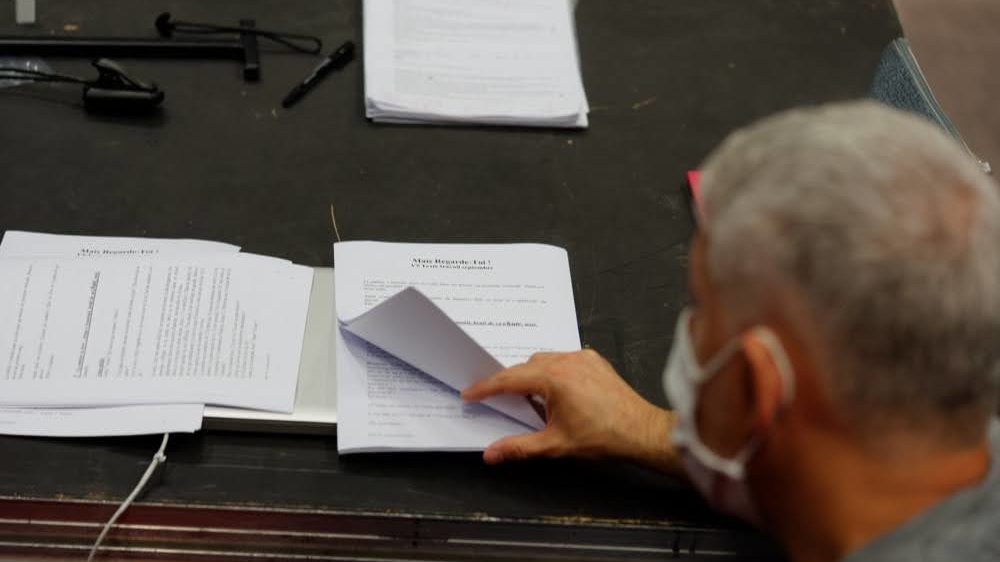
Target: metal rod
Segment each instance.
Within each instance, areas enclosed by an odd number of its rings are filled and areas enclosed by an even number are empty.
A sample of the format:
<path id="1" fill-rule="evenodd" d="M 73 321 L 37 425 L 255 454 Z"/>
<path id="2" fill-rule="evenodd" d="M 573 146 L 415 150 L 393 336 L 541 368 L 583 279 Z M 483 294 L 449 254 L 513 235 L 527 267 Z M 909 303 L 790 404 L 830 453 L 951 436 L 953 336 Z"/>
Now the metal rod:
<path id="1" fill-rule="evenodd" d="M 244 60 L 246 47 L 241 40 L 187 40 L 148 38 L 53 37 L 0 36 L 0 55 L 42 55 L 72 57 L 170 58 L 218 58 Z"/>

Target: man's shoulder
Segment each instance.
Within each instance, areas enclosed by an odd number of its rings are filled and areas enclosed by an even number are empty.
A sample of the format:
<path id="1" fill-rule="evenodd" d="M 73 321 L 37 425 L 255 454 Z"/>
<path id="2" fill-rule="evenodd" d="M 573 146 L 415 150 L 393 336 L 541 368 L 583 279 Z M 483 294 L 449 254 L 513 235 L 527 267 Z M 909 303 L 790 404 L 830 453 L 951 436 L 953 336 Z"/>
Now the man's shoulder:
<path id="1" fill-rule="evenodd" d="M 960 560 L 964 562 L 995 562 L 1000 559 L 1000 421 L 994 419 L 990 427 L 991 450 L 991 466 L 988 475 L 981 483 L 957 492 L 901 526 L 846 557 L 842 562 L 931 562 Z"/>

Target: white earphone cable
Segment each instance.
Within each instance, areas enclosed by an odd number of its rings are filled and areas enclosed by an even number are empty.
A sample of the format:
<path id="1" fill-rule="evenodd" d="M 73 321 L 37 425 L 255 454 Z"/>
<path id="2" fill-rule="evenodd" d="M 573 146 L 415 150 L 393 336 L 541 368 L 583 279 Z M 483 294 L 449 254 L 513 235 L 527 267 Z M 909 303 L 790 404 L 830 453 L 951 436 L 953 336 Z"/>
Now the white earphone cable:
<path id="1" fill-rule="evenodd" d="M 166 461 L 165 450 L 168 442 L 169 434 L 164 434 L 160 447 L 153 457 L 147 469 L 135 487 L 104 526 L 101 532 L 90 551 L 87 561 L 91 562 L 94 558 L 100 546 L 112 527 L 120 517 L 132 503 L 145 487 L 158 466 Z"/>

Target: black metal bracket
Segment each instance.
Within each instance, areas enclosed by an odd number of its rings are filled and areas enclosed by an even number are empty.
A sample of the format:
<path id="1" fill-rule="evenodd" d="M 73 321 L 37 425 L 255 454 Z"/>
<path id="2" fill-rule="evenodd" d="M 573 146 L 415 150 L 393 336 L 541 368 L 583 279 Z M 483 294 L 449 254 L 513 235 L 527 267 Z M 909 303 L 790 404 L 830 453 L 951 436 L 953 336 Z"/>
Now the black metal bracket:
<path id="1" fill-rule="evenodd" d="M 240 32 L 240 42 L 243 47 L 243 51 L 244 69 L 243 68 L 244 79 L 248 81 L 254 81 L 259 80 L 260 74 L 260 66 L 258 42 L 258 35 L 254 33 Z M 240 27 L 250 29 L 257 27 L 254 19 L 240 19 Z"/>
<path id="2" fill-rule="evenodd" d="M 243 61 L 243 76 L 245 81 L 255 81 L 260 79 L 260 60 L 257 34 L 241 32 L 238 39 L 220 39 L 186 40 L 154 38 L 70 37 L 56 36 L 0 36 L 0 55 L 24 55 L 95 58 L 179 58 L 202 59 L 228 59 Z M 255 19 L 244 19 L 240 21 L 240 27 L 255 28 Z"/>
<path id="3" fill-rule="evenodd" d="M 130 75 L 122 66 L 108 59 L 99 59 L 92 63 L 99 73 L 97 80 L 86 84 L 83 90 L 83 99 L 85 107 L 90 111 L 101 112 L 139 114 L 148 113 L 156 109 L 164 99 L 164 93 L 154 84 L 148 84 Z"/>

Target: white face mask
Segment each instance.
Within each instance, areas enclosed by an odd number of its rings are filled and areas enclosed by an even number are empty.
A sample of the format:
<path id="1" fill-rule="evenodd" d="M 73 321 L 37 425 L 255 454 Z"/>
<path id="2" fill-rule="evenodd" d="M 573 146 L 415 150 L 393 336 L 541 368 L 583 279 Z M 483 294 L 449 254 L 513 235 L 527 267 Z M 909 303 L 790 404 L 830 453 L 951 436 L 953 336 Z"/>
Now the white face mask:
<path id="1" fill-rule="evenodd" d="M 754 435 L 733 458 L 723 458 L 702 442 L 698 434 L 696 423 L 697 404 L 700 386 L 721 370 L 739 349 L 739 340 L 732 340 L 706 362 L 704 367 L 700 366 L 690 336 L 691 309 L 685 309 L 679 315 L 672 347 L 662 378 L 668 399 L 677 416 L 672 435 L 673 444 L 681 453 L 685 470 L 699 491 L 714 508 L 756 524 L 760 521 L 746 481 L 746 464 L 758 448 L 763 435 Z M 780 341 L 771 330 L 763 327 L 753 328 L 753 335 L 767 347 L 782 379 L 782 407 L 790 405 L 794 392 L 794 378 L 790 362 Z"/>

